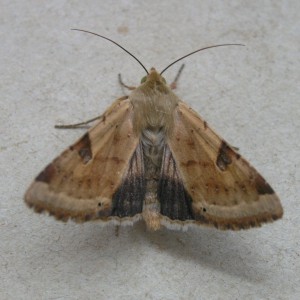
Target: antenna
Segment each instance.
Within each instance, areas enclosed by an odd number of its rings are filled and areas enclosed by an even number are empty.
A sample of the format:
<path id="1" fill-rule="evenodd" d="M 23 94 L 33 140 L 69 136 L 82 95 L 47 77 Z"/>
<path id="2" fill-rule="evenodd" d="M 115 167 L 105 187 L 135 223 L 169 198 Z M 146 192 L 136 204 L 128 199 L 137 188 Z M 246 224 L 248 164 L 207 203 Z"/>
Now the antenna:
<path id="1" fill-rule="evenodd" d="M 95 35 L 107 40 L 113 43 L 122 49 L 135 59 L 143 68 L 146 72 L 148 75 L 149 73 L 145 67 L 141 62 L 139 59 L 138 59 L 131 53 L 123 47 L 114 41 L 106 37 L 96 33 L 90 31 L 79 29 L 70 29 L 72 30 L 79 31 Z"/>
<path id="2" fill-rule="evenodd" d="M 191 55 L 206 49 L 219 47 L 226 46 L 246 46 L 242 44 L 220 44 L 218 45 L 208 46 L 194 51 L 176 60 L 170 64 L 164 69 L 163 70 L 160 74 L 161 75 L 170 67 L 179 61 Z"/>

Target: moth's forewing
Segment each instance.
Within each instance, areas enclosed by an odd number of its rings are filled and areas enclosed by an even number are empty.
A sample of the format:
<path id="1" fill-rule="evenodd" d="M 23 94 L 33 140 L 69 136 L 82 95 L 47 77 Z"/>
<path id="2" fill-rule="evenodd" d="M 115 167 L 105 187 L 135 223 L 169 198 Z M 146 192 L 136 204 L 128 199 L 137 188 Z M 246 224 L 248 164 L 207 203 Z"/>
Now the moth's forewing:
<path id="1" fill-rule="evenodd" d="M 133 114 L 133 109 L 129 100 L 117 100 L 104 114 L 100 122 L 93 127 L 80 139 L 45 168 L 36 178 L 26 193 L 25 198 L 26 203 L 37 211 L 47 211 L 58 219 L 66 220 L 70 218 L 80 222 L 99 218 L 107 221 L 112 215 L 116 218 L 129 216 L 141 212 L 142 207 L 140 196 L 143 185 L 143 179 L 139 174 L 144 172 L 138 137 L 133 132 L 132 118 Z M 128 197 L 121 200 L 119 196 L 124 194 L 124 189 L 130 191 L 130 195 L 137 198 L 128 208 Z M 137 174 L 140 180 L 138 183 L 133 180 Z M 129 181 L 123 182 L 128 175 Z M 113 195 L 117 196 L 113 200 Z"/>
<path id="2" fill-rule="evenodd" d="M 213 225 L 221 229 L 238 229 L 258 226 L 262 223 L 278 219 L 282 216 L 283 212 L 279 199 L 271 187 L 253 167 L 213 131 L 207 125 L 199 116 L 184 103 L 180 102 L 174 113 L 174 127 L 168 139 L 167 143 L 172 153 L 175 163 L 173 167 L 180 176 L 186 191 L 192 197 L 191 210 L 195 223 Z"/>

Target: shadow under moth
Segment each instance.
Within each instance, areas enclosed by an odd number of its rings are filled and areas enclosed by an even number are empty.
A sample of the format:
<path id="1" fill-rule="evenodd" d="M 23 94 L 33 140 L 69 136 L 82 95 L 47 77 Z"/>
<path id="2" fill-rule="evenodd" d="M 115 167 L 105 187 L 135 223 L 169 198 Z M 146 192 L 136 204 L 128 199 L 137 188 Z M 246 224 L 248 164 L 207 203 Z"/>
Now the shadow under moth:
<path id="1" fill-rule="evenodd" d="M 220 229 L 245 229 L 281 218 L 284 213 L 279 199 L 269 184 L 237 151 L 213 131 L 198 114 L 178 98 L 161 75 L 170 65 L 159 74 L 153 67 L 149 73 L 138 59 L 129 53 L 140 63 L 147 73 L 138 87 L 133 89 L 129 96 L 125 96 L 117 100 L 99 117 L 96 125 L 91 128 L 76 142 L 50 163 L 35 179 L 25 194 L 25 202 L 37 212 L 46 211 L 60 220 L 66 221 L 70 218 L 78 222 L 97 220 L 108 223 L 127 225 L 143 219 L 150 230 L 157 230 L 163 226 L 176 229 L 195 224 L 213 226 Z M 185 56 L 180 59 L 204 49 L 204 47 Z M 110 40 L 126 51 L 123 47 Z"/>

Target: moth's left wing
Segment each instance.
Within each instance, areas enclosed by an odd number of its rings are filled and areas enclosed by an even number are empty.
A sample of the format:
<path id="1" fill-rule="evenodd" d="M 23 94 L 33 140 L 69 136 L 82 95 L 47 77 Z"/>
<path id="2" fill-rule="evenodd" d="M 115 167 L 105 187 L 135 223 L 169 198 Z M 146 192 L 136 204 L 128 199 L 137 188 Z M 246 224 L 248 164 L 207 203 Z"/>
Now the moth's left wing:
<path id="1" fill-rule="evenodd" d="M 136 221 L 142 211 L 145 189 L 143 154 L 139 141 L 139 137 L 134 134 L 132 120 L 134 111 L 130 100 L 116 100 L 104 114 L 101 120 L 82 137 L 47 166 L 36 178 L 26 193 L 25 198 L 26 203 L 38 212 L 47 211 L 58 219 L 65 220 L 71 218 L 79 222 L 97 219 L 118 221 L 127 219 L 131 221 L 134 216 Z"/>
<path id="2" fill-rule="evenodd" d="M 221 229 L 239 229 L 257 226 L 264 222 L 275 220 L 281 217 L 283 212 L 279 199 L 271 187 L 259 173 L 227 143 L 208 127 L 206 123 L 191 109 L 185 104 L 180 102 L 174 113 L 174 127 L 168 138 L 165 148 L 158 191 L 158 198 L 161 205 L 161 212 L 169 222 L 178 224 L 194 223 L 212 225 Z"/>

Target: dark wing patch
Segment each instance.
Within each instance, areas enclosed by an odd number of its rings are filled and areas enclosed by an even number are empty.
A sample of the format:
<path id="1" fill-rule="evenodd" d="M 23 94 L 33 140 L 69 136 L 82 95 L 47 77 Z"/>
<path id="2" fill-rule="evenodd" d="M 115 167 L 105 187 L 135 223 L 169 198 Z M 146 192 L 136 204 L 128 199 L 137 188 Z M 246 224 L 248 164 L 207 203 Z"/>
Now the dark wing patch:
<path id="1" fill-rule="evenodd" d="M 88 131 L 77 143 L 70 147 L 70 150 L 76 150 L 81 158 L 84 164 L 88 163 L 92 158 L 92 150 L 90 137 Z"/>
<path id="2" fill-rule="evenodd" d="M 116 192 L 113 197 L 112 204 L 112 211 L 111 215 L 121 217 L 131 217 L 142 212 L 145 195 L 146 191 L 146 182 L 144 174 L 144 167 L 143 154 L 140 143 L 132 156 L 130 161 L 128 169 L 126 173 L 120 186 Z"/>
<path id="3" fill-rule="evenodd" d="M 160 203 L 161 209 L 161 214 L 168 217 L 173 220 L 193 220 L 194 217 L 191 205 L 192 204 L 192 200 L 185 189 L 174 159 L 172 154 L 167 144 L 164 150 L 162 162 L 162 166 L 160 178 L 158 188 L 158 199 Z"/>

